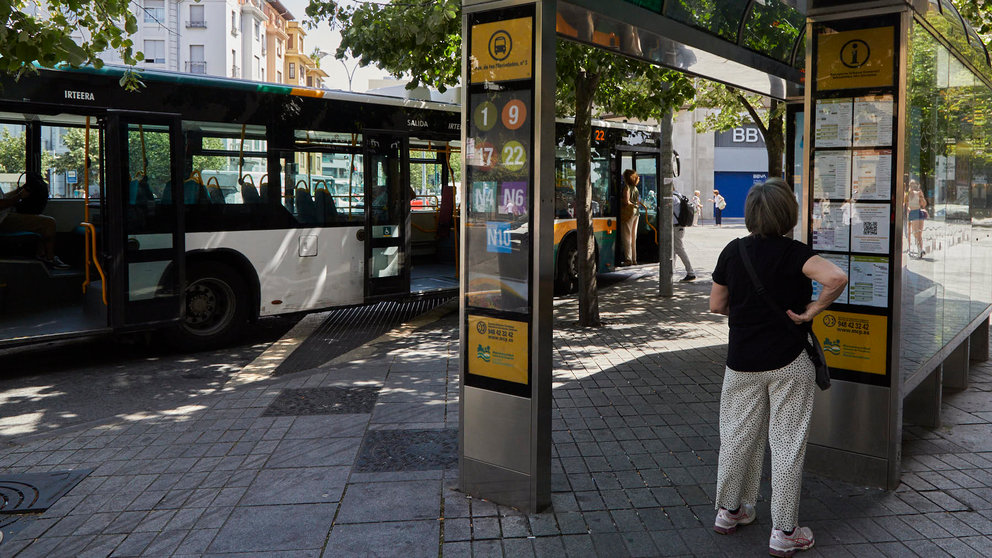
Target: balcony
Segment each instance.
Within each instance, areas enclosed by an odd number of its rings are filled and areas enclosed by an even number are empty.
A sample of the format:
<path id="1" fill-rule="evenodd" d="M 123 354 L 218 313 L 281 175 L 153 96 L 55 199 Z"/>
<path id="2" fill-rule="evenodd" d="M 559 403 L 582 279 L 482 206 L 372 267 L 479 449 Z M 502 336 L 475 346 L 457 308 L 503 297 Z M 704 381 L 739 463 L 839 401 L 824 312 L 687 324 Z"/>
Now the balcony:
<path id="1" fill-rule="evenodd" d="M 207 26 L 205 20 L 192 20 L 188 21 L 186 27 L 189 28 L 206 28 Z"/>
<path id="2" fill-rule="evenodd" d="M 193 74 L 206 74 L 206 61 L 186 61 L 186 72 Z"/>

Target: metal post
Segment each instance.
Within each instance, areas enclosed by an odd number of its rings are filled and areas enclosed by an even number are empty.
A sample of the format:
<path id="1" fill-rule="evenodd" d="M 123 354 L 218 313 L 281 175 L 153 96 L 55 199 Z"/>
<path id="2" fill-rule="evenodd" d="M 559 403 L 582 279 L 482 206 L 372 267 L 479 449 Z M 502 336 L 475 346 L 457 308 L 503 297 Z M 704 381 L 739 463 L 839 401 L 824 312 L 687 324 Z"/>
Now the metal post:
<path id="1" fill-rule="evenodd" d="M 955 349 L 947 357 L 944 361 L 942 366 L 943 370 L 943 378 L 942 385 L 955 390 L 964 390 L 968 388 L 969 380 L 969 375 L 970 357 L 969 359 L 970 340 L 966 339 Z"/>
<path id="2" fill-rule="evenodd" d="M 459 441 L 460 490 L 472 495 L 534 513 L 550 505 L 553 253 L 555 48 L 555 1 L 463 1 L 463 81 L 466 91 L 462 112 L 464 188 L 461 207 L 460 286 L 460 368 L 462 372 Z"/>

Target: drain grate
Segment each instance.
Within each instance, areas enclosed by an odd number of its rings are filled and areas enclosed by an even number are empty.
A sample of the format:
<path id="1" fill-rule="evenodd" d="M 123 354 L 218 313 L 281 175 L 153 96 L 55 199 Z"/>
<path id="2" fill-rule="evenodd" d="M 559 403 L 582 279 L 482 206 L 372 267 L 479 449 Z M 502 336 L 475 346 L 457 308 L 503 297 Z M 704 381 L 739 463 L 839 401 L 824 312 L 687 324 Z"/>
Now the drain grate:
<path id="1" fill-rule="evenodd" d="M 455 467 L 458 461 L 457 443 L 458 445 L 457 429 L 401 429 L 399 430 L 370 430 L 366 432 L 355 469 L 356 472 L 378 472 L 421 471 Z"/>
<path id="2" fill-rule="evenodd" d="M 276 376 L 315 368 L 378 337 L 395 327 L 431 310 L 453 298 L 449 296 L 434 296 L 405 301 L 385 301 L 373 304 L 351 307 L 332 311 L 319 327 L 283 362 L 273 371 Z"/>
<path id="3" fill-rule="evenodd" d="M 371 413 L 375 405 L 380 387 L 319 387 L 317 388 L 284 389 L 264 411 L 263 416 L 300 416 L 346 414 L 362 414 Z"/>
<path id="4" fill-rule="evenodd" d="M 16 514 L 38 512 L 44 511 L 50 507 L 84 478 L 91 473 L 92 469 L 28 474 L 4 475 L 0 476 L 0 514 Z"/>

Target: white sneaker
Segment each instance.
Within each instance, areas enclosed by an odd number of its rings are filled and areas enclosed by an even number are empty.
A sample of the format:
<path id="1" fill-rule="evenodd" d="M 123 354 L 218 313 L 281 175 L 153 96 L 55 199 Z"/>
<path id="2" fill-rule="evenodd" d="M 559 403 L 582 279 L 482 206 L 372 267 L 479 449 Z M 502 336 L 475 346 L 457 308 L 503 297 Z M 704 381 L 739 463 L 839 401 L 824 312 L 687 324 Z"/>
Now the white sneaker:
<path id="1" fill-rule="evenodd" d="M 796 527 L 791 535 L 787 534 L 783 531 L 778 529 L 773 529 L 770 537 L 769 546 L 769 554 L 776 557 L 787 558 L 792 556 L 798 551 L 806 550 L 814 546 L 814 538 L 811 530 L 806 527 Z"/>
<path id="2" fill-rule="evenodd" d="M 734 533 L 739 525 L 747 525 L 755 521 L 756 517 L 756 511 L 753 505 L 749 504 L 742 504 L 736 513 L 732 513 L 724 508 L 719 509 L 715 520 L 714 529 L 716 532 L 727 535 Z"/>

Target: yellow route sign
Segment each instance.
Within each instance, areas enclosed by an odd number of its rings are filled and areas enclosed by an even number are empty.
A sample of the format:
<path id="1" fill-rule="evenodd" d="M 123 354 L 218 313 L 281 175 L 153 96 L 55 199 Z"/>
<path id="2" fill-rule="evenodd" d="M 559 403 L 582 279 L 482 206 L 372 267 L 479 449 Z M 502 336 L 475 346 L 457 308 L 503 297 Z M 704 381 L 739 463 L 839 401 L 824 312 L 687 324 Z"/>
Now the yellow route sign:
<path id="1" fill-rule="evenodd" d="M 516 383 L 528 384 L 528 323 L 469 314 L 468 319 L 468 371 L 473 374 Z"/>
<path id="2" fill-rule="evenodd" d="M 881 375 L 886 374 L 887 338 L 887 317 L 874 315 L 831 311 L 824 311 L 813 320 L 813 329 L 823 348 L 828 367 Z"/>
<path id="3" fill-rule="evenodd" d="M 894 86 L 894 60 L 895 54 L 894 27 L 882 27 L 836 32 L 826 31 L 817 35 L 817 63 L 816 86 L 820 90 Z"/>
<path id="4" fill-rule="evenodd" d="M 532 75 L 533 31 L 533 18 L 527 17 L 502 21 L 473 25 L 472 31 L 470 65 L 471 69 L 471 83 L 493 82 L 523 79 L 530 79 Z"/>

